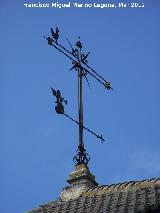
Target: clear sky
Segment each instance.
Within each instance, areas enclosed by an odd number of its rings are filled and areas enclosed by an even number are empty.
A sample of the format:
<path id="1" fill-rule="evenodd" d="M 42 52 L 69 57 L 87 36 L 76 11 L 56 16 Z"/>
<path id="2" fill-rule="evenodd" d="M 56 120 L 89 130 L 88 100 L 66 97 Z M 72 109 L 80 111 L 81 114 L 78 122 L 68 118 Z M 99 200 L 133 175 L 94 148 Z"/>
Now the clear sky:
<path id="1" fill-rule="evenodd" d="M 1 98 L 0 111 L 1 115 L 0 124 L 1 133 L 0 148 L 0 172 L 0 187 L 1 191 L 0 206 L 0 213 L 23 213 L 39 205 L 58 198 L 63 187 L 67 185 L 65 181 L 74 167 L 72 159 L 75 153 L 78 140 L 78 129 L 76 125 L 66 118 L 55 113 L 54 106 L 54 99 L 51 94 L 50 87 L 61 90 L 62 95 L 69 101 L 65 111 L 76 119 L 77 115 L 77 76 L 75 71 L 68 72 L 72 63 L 54 48 L 48 45 L 43 36 L 50 36 L 50 28 L 58 26 L 60 31 L 59 42 L 70 49 L 67 43 L 67 37 L 73 45 L 80 35 L 84 48 L 84 53 L 91 51 L 89 58 L 89 65 L 112 83 L 114 91 L 107 91 L 89 75 L 91 90 L 84 81 L 84 120 L 86 126 L 103 135 L 107 142 L 103 144 L 87 132 L 83 133 L 87 151 L 91 158 L 89 165 L 91 171 L 99 184 L 108 184 L 134 180 L 140 180 L 160 176 L 160 111 L 160 26 L 160 0 L 152 0 L 134 1 L 138 3 L 144 3 L 144 7 L 138 8 L 92 8 L 26 8 L 23 3 L 36 3 L 40 1 L 24 0 L 9 1 L 1 0 L 0 5 L 0 24 L 1 28 L 0 41 L 0 90 Z M 108 3 L 113 1 L 92 1 L 86 0 L 90 3 Z M 54 3 L 50 0 L 47 0 L 40 3 Z M 59 1 L 59 3 L 68 3 L 68 1 Z M 78 2 L 85 3 L 84 0 Z M 114 1 L 118 3 L 122 1 Z"/>

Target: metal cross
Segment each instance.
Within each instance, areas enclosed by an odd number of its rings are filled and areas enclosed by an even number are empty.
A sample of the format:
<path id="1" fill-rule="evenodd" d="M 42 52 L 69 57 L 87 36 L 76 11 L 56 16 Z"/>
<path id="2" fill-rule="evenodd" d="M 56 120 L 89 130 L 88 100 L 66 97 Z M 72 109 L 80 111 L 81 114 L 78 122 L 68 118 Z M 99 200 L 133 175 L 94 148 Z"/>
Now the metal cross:
<path id="1" fill-rule="evenodd" d="M 90 67 L 88 66 L 88 62 L 87 58 L 90 53 L 89 51 L 86 55 L 82 53 L 82 44 L 79 37 L 75 47 L 74 49 L 72 45 L 67 38 L 69 44 L 71 48 L 71 51 L 68 50 L 63 46 L 58 43 L 59 34 L 59 30 L 57 26 L 55 33 L 51 27 L 51 31 L 52 37 L 43 37 L 47 39 L 49 45 L 53 46 L 55 48 L 62 53 L 72 61 L 72 67 L 69 71 L 74 70 L 72 69 L 76 70 L 77 74 L 78 88 L 78 121 L 75 120 L 67 114 L 65 112 L 63 103 L 67 104 L 67 102 L 61 95 L 60 91 L 58 89 L 57 91 L 52 88 L 52 93 L 56 98 L 56 105 L 55 109 L 58 114 L 62 114 L 77 124 L 78 124 L 79 128 L 79 142 L 78 146 L 77 153 L 73 159 L 76 164 L 80 164 L 83 163 L 88 164 L 90 158 L 86 151 L 84 147 L 83 133 L 83 129 L 84 129 L 88 131 L 94 135 L 103 142 L 104 142 L 103 136 L 95 133 L 91 130 L 83 125 L 83 79 L 84 77 L 87 81 L 88 85 L 90 86 L 90 85 L 87 78 L 87 74 L 91 75 L 94 78 L 100 83 L 108 90 L 112 89 L 110 82 L 106 80 Z"/>

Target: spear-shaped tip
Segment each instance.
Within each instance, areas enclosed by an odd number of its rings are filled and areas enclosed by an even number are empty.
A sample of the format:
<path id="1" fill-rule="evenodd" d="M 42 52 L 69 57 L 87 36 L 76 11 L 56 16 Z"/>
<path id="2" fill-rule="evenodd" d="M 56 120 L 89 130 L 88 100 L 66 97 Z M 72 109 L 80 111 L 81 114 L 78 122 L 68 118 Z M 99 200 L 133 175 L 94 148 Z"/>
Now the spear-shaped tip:
<path id="1" fill-rule="evenodd" d="M 77 64 L 75 64 L 68 70 L 70 71 L 76 68 L 77 66 Z"/>
<path id="2" fill-rule="evenodd" d="M 81 49 L 82 48 L 82 44 L 80 40 L 80 36 L 79 35 L 78 40 L 76 43 L 76 46 L 80 48 Z"/>
<path id="3" fill-rule="evenodd" d="M 97 135 L 97 138 L 100 139 L 102 143 L 105 141 L 105 140 L 102 135 Z"/>
<path id="4" fill-rule="evenodd" d="M 47 39 L 49 45 L 52 45 L 53 39 L 51 37 L 47 37 L 47 38 L 44 36 L 45 39 Z"/>

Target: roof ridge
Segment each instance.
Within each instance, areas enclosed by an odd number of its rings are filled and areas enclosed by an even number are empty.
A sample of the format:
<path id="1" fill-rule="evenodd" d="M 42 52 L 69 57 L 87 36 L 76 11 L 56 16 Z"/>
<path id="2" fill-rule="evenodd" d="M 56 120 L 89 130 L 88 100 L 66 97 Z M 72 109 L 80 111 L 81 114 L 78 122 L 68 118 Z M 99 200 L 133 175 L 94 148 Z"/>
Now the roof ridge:
<path id="1" fill-rule="evenodd" d="M 98 190 L 102 190 L 111 188 L 115 188 L 126 187 L 130 184 L 132 185 L 141 184 L 146 183 L 144 182 L 151 183 L 149 182 L 155 183 L 160 180 L 160 178 L 153 178 L 149 179 L 145 179 L 141 180 L 130 181 L 120 182 L 115 184 L 99 185 L 92 188 L 86 190 L 83 194 L 90 193 L 88 192 L 93 192 Z"/>

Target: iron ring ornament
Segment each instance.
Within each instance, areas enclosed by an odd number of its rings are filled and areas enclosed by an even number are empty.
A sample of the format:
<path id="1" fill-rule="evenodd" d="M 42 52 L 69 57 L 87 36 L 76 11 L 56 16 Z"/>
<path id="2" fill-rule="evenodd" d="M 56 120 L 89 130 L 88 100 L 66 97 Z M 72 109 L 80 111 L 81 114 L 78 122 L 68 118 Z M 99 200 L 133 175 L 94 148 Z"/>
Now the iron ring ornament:
<path id="1" fill-rule="evenodd" d="M 82 44 L 79 36 L 74 49 L 73 47 L 68 39 L 67 40 L 71 48 L 71 51 L 67 49 L 59 43 L 58 44 L 59 34 L 59 30 L 57 26 L 55 30 L 55 32 L 51 27 L 51 37 L 44 37 L 48 42 L 49 45 L 52 46 L 71 60 L 72 64 L 72 66 L 69 71 L 73 70 L 77 71 L 78 77 L 78 99 L 79 111 L 78 109 L 79 117 L 79 121 L 76 120 L 72 118 L 72 117 L 65 113 L 64 107 L 64 103 L 66 106 L 67 102 L 61 95 L 60 90 L 56 90 L 52 88 L 51 88 L 53 96 L 55 96 L 56 99 L 55 104 L 56 102 L 55 110 L 57 114 L 60 114 L 65 116 L 77 124 L 78 124 L 79 128 L 79 143 L 78 148 L 74 157 L 73 160 L 75 164 L 79 164 L 83 163 L 87 165 L 90 160 L 90 158 L 84 147 L 83 136 L 83 129 L 87 130 L 89 132 L 93 135 L 100 139 L 102 143 L 105 141 L 102 135 L 97 134 L 88 128 L 83 125 L 83 119 L 82 88 L 82 83 L 83 77 L 87 82 L 88 86 L 90 87 L 89 81 L 88 80 L 87 75 L 92 76 L 98 82 L 102 85 L 103 85 L 105 89 L 109 90 L 112 89 L 111 84 L 108 80 L 106 80 L 88 65 L 88 57 L 90 53 L 89 51 L 87 54 L 82 53 Z"/>

